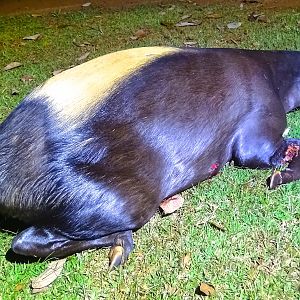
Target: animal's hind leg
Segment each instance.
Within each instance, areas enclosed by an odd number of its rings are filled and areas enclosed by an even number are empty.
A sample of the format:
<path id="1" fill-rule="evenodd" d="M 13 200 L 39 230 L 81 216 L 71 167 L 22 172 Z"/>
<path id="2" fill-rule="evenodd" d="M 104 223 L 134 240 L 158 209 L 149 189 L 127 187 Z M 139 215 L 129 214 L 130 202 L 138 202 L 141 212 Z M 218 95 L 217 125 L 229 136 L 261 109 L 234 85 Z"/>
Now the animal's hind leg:
<path id="1" fill-rule="evenodd" d="M 120 261 L 117 261 L 114 265 L 116 266 L 124 262 L 125 262 L 133 248 L 132 232 L 128 231 L 115 233 L 96 239 L 90 240 L 73 240 L 64 236 L 55 230 L 50 228 L 32 226 L 18 234 L 12 241 L 12 249 L 15 253 L 27 256 L 46 257 L 64 257 L 85 250 L 92 248 L 96 248 L 114 246 L 121 246 L 123 250 Z"/>
<path id="2" fill-rule="evenodd" d="M 287 139 L 284 146 L 276 152 L 273 158 L 272 158 L 274 166 L 281 166 L 288 165 L 283 171 L 274 170 L 272 175 L 267 179 L 267 184 L 271 190 L 273 189 L 282 184 L 283 184 L 298 180 L 300 179 L 300 158 L 299 154 L 300 144 L 300 140 L 296 139 Z"/>

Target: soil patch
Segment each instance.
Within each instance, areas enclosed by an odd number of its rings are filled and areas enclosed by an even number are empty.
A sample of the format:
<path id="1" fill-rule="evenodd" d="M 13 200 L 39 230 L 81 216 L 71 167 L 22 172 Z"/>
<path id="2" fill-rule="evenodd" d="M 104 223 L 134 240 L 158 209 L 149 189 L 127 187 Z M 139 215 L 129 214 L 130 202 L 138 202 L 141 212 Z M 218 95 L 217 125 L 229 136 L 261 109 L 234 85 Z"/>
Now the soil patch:
<path id="1" fill-rule="evenodd" d="M 60 9 L 79 9 L 82 5 L 89 1 L 83 0 L 9 0 L 11 1 L 0 0 L 0 15 L 5 15 L 25 13 L 39 12 L 55 10 Z M 99 6 L 105 8 L 116 8 L 118 9 L 126 7 L 130 7 L 143 4 L 159 4 L 176 3 L 176 1 L 168 0 L 105 0 L 95 0 L 90 2 L 95 6 Z M 257 0 L 255 4 L 260 4 L 267 8 L 300 8 L 300 0 Z M 189 2 L 193 2 L 200 5 L 217 4 L 224 4 L 224 0 L 195 0 L 191 1 L 187 0 Z M 226 1 L 226 5 L 239 5 L 243 0 L 230 0 Z M 253 2 L 253 0 L 244 0 L 245 3 Z"/>

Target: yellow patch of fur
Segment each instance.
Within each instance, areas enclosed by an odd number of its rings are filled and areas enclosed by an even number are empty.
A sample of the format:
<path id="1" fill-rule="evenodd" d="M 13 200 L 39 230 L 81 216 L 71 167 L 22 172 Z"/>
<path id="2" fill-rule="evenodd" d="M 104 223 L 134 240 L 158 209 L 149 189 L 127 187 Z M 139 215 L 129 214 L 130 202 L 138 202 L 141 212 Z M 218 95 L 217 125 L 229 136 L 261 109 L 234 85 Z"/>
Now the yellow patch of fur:
<path id="1" fill-rule="evenodd" d="M 102 56 L 65 71 L 51 78 L 31 95 L 34 97 L 46 96 L 52 107 L 59 116 L 65 120 L 74 120 L 81 119 L 88 115 L 91 109 L 102 101 L 106 96 L 110 94 L 116 85 L 121 82 L 134 72 L 143 66 L 158 58 L 174 52 L 179 51 L 179 49 L 168 47 L 145 47 L 139 48 L 124 50 Z"/>

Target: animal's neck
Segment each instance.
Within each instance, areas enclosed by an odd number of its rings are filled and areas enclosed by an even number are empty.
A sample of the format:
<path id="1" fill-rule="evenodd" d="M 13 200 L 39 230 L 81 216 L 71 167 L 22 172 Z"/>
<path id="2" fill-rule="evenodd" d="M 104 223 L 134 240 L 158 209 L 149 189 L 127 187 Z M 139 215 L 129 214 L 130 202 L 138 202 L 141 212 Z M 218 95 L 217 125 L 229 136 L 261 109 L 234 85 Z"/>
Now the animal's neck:
<path id="1" fill-rule="evenodd" d="M 278 52 L 271 56 L 268 60 L 271 59 L 270 62 L 273 74 L 275 88 L 277 88 L 279 95 L 284 106 L 286 113 L 300 106 L 300 52 L 292 51 L 281 51 L 283 52 Z"/>

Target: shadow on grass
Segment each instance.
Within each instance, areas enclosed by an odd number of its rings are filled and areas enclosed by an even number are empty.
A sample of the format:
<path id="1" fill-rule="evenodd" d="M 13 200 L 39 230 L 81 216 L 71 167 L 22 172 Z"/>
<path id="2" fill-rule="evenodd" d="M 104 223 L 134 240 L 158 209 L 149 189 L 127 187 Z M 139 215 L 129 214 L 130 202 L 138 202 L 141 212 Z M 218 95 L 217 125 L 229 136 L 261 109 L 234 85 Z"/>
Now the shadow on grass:
<path id="1" fill-rule="evenodd" d="M 16 219 L 12 218 L 2 217 L 4 218 L 0 218 L 0 232 L 3 233 L 16 236 L 15 235 L 18 233 L 29 227 L 29 225 Z M 44 259 L 39 258 L 20 255 L 13 252 L 10 248 L 5 255 L 6 260 L 12 263 L 27 264 L 44 261 Z"/>
<path id="2" fill-rule="evenodd" d="M 12 251 L 12 249 L 9 249 L 6 254 L 5 256 L 6 260 L 12 263 L 23 264 L 29 264 L 38 262 L 42 262 L 46 260 L 43 258 L 33 257 L 29 256 L 25 256 L 17 254 Z"/>

